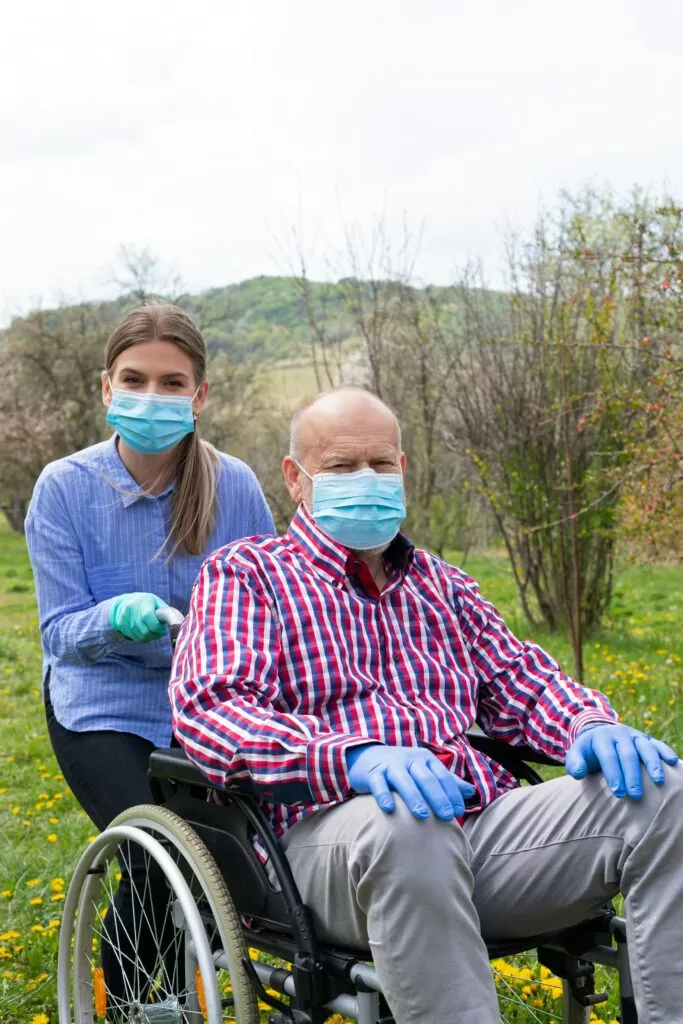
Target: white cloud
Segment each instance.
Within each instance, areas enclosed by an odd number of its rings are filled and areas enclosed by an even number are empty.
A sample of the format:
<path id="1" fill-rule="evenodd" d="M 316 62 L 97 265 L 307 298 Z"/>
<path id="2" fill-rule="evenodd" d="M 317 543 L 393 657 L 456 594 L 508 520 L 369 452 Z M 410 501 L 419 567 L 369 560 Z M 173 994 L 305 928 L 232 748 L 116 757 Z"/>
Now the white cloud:
<path id="1" fill-rule="evenodd" d="M 0 313 L 22 309 L 36 297 L 51 302 L 58 292 L 98 294 L 119 243 L 150 246 L 195 288 L 282 270 L 275 241 L 296 218 L 300 202 L 309 231 L 334 243 L 340 239 L 340 214 L 368 223 L 384 208 L 395 226 L 405 209 L 416 226 L 425 218 L 421 276 L 446 281 L 458 261 L 479 252 L 495 263 L 502 222 L 530 223 L 540 198 L 550 202 L 560 187 L 575 187 L 588 178 L 626 189 L 635 181 L 655 187 L 683 187 L 683 157 L 678 139 L 683 78 L 683 16 L 674 1 L 654 6 L 637 0 L 576 0 L 572 5 L 500 0 L 348 0 L 343 5 L 301 0 L 201 0 L 195 3 L 120 0 L 114 5 L 31 0 L 3 11 L 0 58 Z"/>

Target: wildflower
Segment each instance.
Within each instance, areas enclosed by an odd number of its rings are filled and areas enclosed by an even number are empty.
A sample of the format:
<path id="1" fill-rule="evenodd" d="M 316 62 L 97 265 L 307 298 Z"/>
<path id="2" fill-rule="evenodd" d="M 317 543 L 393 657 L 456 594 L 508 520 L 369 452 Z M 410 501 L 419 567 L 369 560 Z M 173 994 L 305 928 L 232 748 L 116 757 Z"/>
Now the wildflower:
<path id="1" fill-rule="evenodd" d="M 49 1018 L 46 1013 L 41 1013 L 34 1015 L 31 1020 L 31 1024 L 50 1024 Z"/>
<path id="2" fill-rule="evenodd" d="M 41 883 L 42 879 L 38 878 L 34 878 L 33 879 L 29 879 L 26 883 L 27 887 L 33 888 L 34 887 Z"/>
<path id="3" fill-rule="evenodd" d="M 47 836 L 47 841 L 51 843 L 55 843 L 58 842 L 58 837 L 56 834 L 52 833 Z"/>
<path id="4" fill-rule="evenodd" d="M 5 942 L 5 941 L 12 942 L 16 939 L 20 937 L 20 932 L 15 930 L 10 930 L 0 934 L 0 941 Z"/>
<path id="5" fill-rule="evenodd" d="M 31 906 L 38 906 L 42 905 L 43 901 L 44 900 L 40 897 L 34 897 L 29 901 Z"/>
<path id="6" fill-rule="evenodd" d="M 12 898 L 13 894 L 12 890 L 7 889 L 7 890 L 2 891 L 1 895 L 3 896 L 1 897 L 8 899 Z"/>
<path id="7" fill-rule="evenodd" d="M 52 928 L 56 928 L 60 926 L 61 924 L 61 919 L 52 919 L 49 923 L 49 927 Z"/>
<path id="8" fill-rule="evenodd" d="M 58 823 L 59 819 L 55 817 L 51 817 L 48 819 L 50 824 L 54 824 L 53 825 Z"/>
<path id="9" fill-rule="evenodd" d="M 51 901 L 55 902 L 58 901 L 65 899 L 65 895 L 62 893 L 56 893 L 51 897 Z"/>
<path id="10" fill-rule="evenodd" d="M 0 946 L 0 959 L 12 959 L 12 955 L 4 946 Z"/>
<path id="11" fill-rule="evenodd" d="M 14 815 L 18 815 L 21 811 L 21 807 L 20 806 L 16 806 L 11 809 L 11 813 Z"/>
<path id="12" fill-rule="evenodd" d="M 50 883 L 50 888 L 54 891 L 60 891 L 64 888 L 65 882 L 64 878 L 58 877 L 52 879 Z"/>
<path id="13" fill-rule="evenodd" d="M 31 931 L 35 933 L 43 933 L 45 930 L 43 926 L 39 924 L 38 924 L 31 926 Z"/>

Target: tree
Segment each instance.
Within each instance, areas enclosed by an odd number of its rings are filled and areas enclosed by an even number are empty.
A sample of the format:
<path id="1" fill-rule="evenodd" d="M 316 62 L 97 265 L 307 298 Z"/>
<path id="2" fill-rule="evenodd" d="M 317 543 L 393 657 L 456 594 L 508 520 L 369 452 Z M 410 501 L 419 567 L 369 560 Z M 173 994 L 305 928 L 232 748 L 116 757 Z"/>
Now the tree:
<path id="1" fill-rule="evenodd" d="M 661 354 L 681 337 L 681 313 L 671 305 L 663 315 L 660 290 L 644 259 L 644 245 L 653 266 L 662 258 L 670 263 L 678 249 L 680 225 L 671 221 L 670 210 L 636 195 L 618 205 L 610 197 L 587 192 L 576 198 L 567 197 L 556 215 L 542 217 L 531 240 L 509 239 L 508 256 L 510 289 L 501 306 L 482 286 L 480 278 L 465 277 L 460 290 L 465 313 L 462 358 L 452 370 L 446 441 L 453 451 L 470 456 L 511 558 L 522 606 L 530 622 L 540 616 L 551 630 L 567 622 L 574 644 L 577 675 L 581 676 L 582 631 L 596 627 L 609 602 L 622 494 L 644 469 L 637 456 L 653 430 L 641 414 L 645 394 L 649 403 L 665 401 L 651 348 Z"/>
<path id="2" fill-rule="evenodd" d="M 100 396 L 104 346 L 115 321 L 113 308 L 82 304 L 48 312 L 39 311 L 14 321 L 7 330 L 2 343 L 4 366 L 0 387 L 0 503 L 14 529 L 22 530 L 27 506 L 35 480 L 46 463 L 97 442 L 104 436 L 104 411 Z"/>

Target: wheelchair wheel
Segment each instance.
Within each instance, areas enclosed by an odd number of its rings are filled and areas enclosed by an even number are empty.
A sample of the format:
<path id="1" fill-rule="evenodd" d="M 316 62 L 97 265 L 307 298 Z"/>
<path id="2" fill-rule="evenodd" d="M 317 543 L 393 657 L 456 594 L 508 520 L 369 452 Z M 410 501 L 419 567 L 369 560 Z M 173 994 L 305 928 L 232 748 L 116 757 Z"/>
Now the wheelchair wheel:
<path id="1" fill-rule="evenodd" d="M 77 866 L 65 900 L 58 960 L 58 992 L 59 1024 L 221 1024 L 233 1020 L 241 1024 L 259 1024 L 258 1004 L 254 988 L 241 958 L 247 955 L 240 919 L 215 861 L 193 829 L 173 812 L 153 805 L 140 805 L 123 813 L 88 847 Z M 215 959 L 222 952 L 230 971 L 217 969 Z"/>
<path id="2" fill-rule="evenodd" d="M 498 996 L 502 1024 L 587 1024 L 592 1018 L 589 1010 L 581 1006 L 575 999 L 567 982 L 556 977 L 538 963 L 533 954 L 524 954 L 500 960 L 495 960 L 491 965 Z M 601 1015 L 599 1020 L 612 1019 L 612 1015 L 605 1019 Z"/>

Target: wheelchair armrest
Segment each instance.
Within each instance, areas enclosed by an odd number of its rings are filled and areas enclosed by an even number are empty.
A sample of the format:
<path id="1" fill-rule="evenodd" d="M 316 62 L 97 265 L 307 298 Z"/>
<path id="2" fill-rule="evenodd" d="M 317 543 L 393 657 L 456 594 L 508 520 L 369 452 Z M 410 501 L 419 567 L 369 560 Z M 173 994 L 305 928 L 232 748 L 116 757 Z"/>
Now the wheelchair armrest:
<path id="1" fill-rule="evenodd" d="M 467 731 L 467 739 L 472 747 L 505 767 L 524 764 L 535 764 L 551 766 L 561 765 L 565 762 L 556 760 L 538 752 L 527 746 L 510 744 L 492 738 L 480 731 Z"/>

